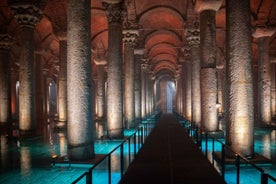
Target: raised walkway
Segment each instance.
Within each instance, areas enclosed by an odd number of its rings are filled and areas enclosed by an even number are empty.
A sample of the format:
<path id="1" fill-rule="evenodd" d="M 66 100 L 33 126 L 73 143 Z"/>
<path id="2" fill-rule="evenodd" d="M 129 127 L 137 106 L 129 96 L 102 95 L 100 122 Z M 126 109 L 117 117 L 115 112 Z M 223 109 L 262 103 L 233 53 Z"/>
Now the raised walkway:
<path id="1" fill-rule="evenodd" d="M 213 167 L 211 163 L 206 159 L 202 153 L 190 138 L 175 116 L 171 114 L 163 114 L 150 134 L 147 138 L 143 146 L 136 157 L 126 171 L 120 183 L 123 184 L 160 184 L 193 183 L 191 184 L 200 183 L 209 183 L 216 184 L 225 183 L 223 179 L 217 171 Z"/>

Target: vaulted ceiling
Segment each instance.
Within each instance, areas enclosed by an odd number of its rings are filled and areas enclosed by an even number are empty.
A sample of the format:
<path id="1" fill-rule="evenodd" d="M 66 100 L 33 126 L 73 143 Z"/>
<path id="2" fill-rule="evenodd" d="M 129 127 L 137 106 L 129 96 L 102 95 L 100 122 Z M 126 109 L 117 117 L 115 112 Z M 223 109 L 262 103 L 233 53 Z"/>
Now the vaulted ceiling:
<path id="1" fill-rule="evenodd" d="M 179 68 L 179 65 L 188 59 L 185 49 L 187 45 L 185 34 L 185 30 L 194 24 L 197 18 L 194 8 L 196 0 L 125 0 L 125 4 L 127 8 L 126 12 L 132 12 L 131 16 L 135 18 L 139 26 L 139 33 L 137 49 L 144 49 L 145 53 L 143 57 L 148 60 L 151 70 L 158 75 L 167 75 L 173 76 Z M 67 0 L 40 0 L 40 7 L 43 11 L 43 16 L 41 20 L 37 25 L 35 29 L 35 49 L 36 53 L 41 55 L 49 72 L 49 75 L 58 76 L 59 56 L 59 40 L 66 38 L 67 22 Z M 91 0 L 91 47 L 108 50 L 108 27 L 106 15 L 101 0 Z M 276 27 L 276 0 L 251 0 L 251 17 L 252 31 L 257 27 Z M 18 39 L 17 29 L 18 25 L 8 5 L 8 0 L 0 0 L 0 33 L 8 33 L 16 39 Z M 217 46 L 217 62 L 225 60 L 225 37 L 226 33 L 225 26 L 225 1 L 216 14 L 216 22 L 217 30 L 216 34 Z M 12 67 L 18 67 L 17 59 L 20 47 L 16 41 L 12 47 Z M 276 32 L 270 39 L 270 56 L 276 59 Z M 252 37 L 253 63 L 257 61 L 257 48 L 256 39 Z M 38 1 L 28 0 L 37 3 Z"/>

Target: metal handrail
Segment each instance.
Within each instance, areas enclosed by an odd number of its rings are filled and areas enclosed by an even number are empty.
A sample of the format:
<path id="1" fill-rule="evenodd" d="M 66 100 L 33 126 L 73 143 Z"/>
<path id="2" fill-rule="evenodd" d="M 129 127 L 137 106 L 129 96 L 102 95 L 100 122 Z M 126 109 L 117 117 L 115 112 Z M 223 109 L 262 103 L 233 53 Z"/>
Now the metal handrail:
<path id="1" fill-rule="evenodd" d="M 261 173 L 261 184 L 268 184 L 268 179 L 269 179 L 276 182 L 276 178 L 267 173 L 265 173 L 264 169 L 263 169 L 252 162 L 242 155 L 233 151 L 231 147 L 227 145 L 223 142 L 217 138 L 207 132 L 202 133 L 201 129 L 195 125 L 190 121 L 186 120 L 182 117 L 177 115 L 177 117 L 180 121 L 184 122 L 182 126 L 185 128 L 189 135 L 189 136 L 194 138 L 196 142 L 197 146 L 200 142 L 200 146 L 201 148 L 202 139 L 202 135 L 206 134 L 205 135 L 205 155 L 207 158 L 208 150 L 208 137 L 212 137 L 212 163 L 214 166 L 214 145 L 215 141 L 216 141 L 222 145 L 221 150 L 221 175 L 225 178 L 225 151 L 226 149 L 232 152 L 235 156 L 235 162 L 237 170 L 237 176 L 236 180 L 237 184 L 239 184 L 240 176 L 240 159 L 244 160 L 247 164 L 251 165 L 254 168 Z M 198 129 L 200 133 L 200 139 L 198 136 Z"/>
<path id="2" fill-rule="evenodd" d="M 129 150 L 129 156 L 130 154 L 130 141 L 133 137 L 134 143 L 134 156 L 135 158 L 137 154 L 136 150 L 136 146 L 137 136 L 139 136 L 138 139 L 138 150 L 140 149 L 143 144 L 145 140 L 145 138 L 144 136 L 148 135 L 148 126 L 145 130 L 144 126 L 148 124 L 148 122 L 142 124 L 136 129 L 134 133 L 133 133 L 129 136 L 127 138 L 123 139 L 121 143 L 113 149 L 90 168 L 89 169 L 89 170 L 85 172 L 71 183 L 74 184 L 75 184 L 85 177 L 86 177 L 86 183 L 92 183 L 92 171 L 107 158 L 108 158 L 108 183 L 111 183 L 111 160 L 110 158 L 112 153 L 113 153 L 119 148 L 120 148 L 120 152 L 121 160 L 120 158 L 121 164 L 121 169 L 120 167 L 121 173 L 121 178 L 122 178 L 124 170 L 123 166 L 124 162 L 123 157 L 123 146 L 128 140 Z M 130 156 L 129 158 L 129 164 L 130 162 Z"/>

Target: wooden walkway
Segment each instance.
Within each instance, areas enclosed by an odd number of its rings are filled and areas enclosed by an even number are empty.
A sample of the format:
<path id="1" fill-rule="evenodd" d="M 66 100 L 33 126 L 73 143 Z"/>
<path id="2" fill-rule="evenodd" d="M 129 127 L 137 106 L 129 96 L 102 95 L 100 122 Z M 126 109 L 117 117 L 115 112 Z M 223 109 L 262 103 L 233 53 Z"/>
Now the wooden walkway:
<path id="1" fill-rule="evenodd" d="M 189 137 L 174 115 L 170 114 L 163 114 L 150 134 L 147 138 L 143 146 L 136 157 L 126 171 L 120 183 L 123 184 L 160 184 L 193 183 L 191 184 L 200 183 L 211 183 L 216 184 L 225 183 L 223 179 Z"/>

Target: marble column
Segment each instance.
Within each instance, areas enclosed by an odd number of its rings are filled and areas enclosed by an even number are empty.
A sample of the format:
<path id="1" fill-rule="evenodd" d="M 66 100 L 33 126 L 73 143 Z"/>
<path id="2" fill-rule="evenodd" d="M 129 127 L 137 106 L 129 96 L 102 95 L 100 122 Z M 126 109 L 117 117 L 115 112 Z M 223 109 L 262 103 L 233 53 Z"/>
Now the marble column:
<path id="1" fill-rule="evenodd" d="M 10 82 L 9 84 L 10 69 L 9 52 L 12 41 L 12 38 L 7 34 L 0 34 L 0 124 L 7 124 L 11 117 L 10 102 Z"/>
<path id="2" fill-rule="evenodd" d="M 200 126 L 201 120 L 201 98 L 200 77 L 200 34 L 198 22 L 196 22 L 194 27 L 187 30 L 186 33 L 187 40 L 190 47 L 191 61 L 192 68 L 191 75 L 191 82 L 192 98 L 192 122 L 193 122 L 198 126 Z"/>
<path id="3" fill-rule="evenodd" d="M 140 123 L 141 119 L 141 56 L 140 51 L 139 53 L 137 49 L 136 51 L 134 51 L 135 56 L 134 67 L 135 69 L 134 74 L 135 72 L 134 79 L 134 85 L 135 107 L 135 113 L 136 125 L 138 125 Z"/>
<path id="4" fill-rule="evenodd" d="M 275 30 L 271 29 L 263 28 L 256 28 L 255 32 L 253 33 L 253 37 L 257 38 L 258 48 L 258 124 L 261 126 L 266 126 L 271 124 L 271 119 L 272 115 L 271 110 L 271 66 L 269 53 L 270 47 L 270 37 L 274 34 Z"/>
<path id="5" fill-rule="evenodd" d="M 148 64 L 145 62 L 141 64 L 141 71 L 142 69 L 141 76 L 141 80 L 142 78 L 141 83 L 141 113 L 142 119 L 146 119 L 147 116 L 146 111 L 146 74 L 147 76 L 146 72 L 148 67 Z"/>
<path id="6" fill-rule="evenodd" d="M 250 12 L 250 5 L 249 0 L 231 0 L 226 2 L 226 29 L 227 59 L 226 63 L 227 71 L 226 75 L 227 79 L 227 95 L 226 128 L 226 144 L 232 148 L 236 152 L 246 157 L 254 157 L 254 129 L 253 84 L 252 59 Z"/>
<path id="7" fill-rule="evenodd" d="M 222 0 L 211 0 L 205 1 L 201 0 L 196 2 L 195 11 L 199 13 L 200 19 L 200 59 L 201 63 L 200 76 L 201 100 L 201 124 L 202 128 L 206 131 L 214 132 L 218 130 L 218 124 L 217 101 L 217 82 L 216 59 L 216 18 L 215 20 L 216 11 L 221 7 Z"/>
<path id="8" fill-rule="evenodd" d="M 58 121 L 59 119 L 58 126 L 60 127 L 64 127 L 66 126 L 67 116 L 67 42 L 64 35 L 64 37 L 60 37 L 59 41 L 60 45 L 60 58 L 59 56 L 60 62 L 60 66 L 58 82 Z"/>
<path id="9" fill-rule="evenodd" d="M 19 102 L 19 128 L 22 134 L 27 134 L 33 132 L 35 129 L 35 95 L 34 91 L 35 87 L 34 80 L 34 29 L 36 25 L 40 20 L 42 16 L 42 11 L 36 6 L 34 4 L 22 2 L 22 3 L 15 1 L 9 4 L 9 5 L 19 25 L 18 35 L 20 36 L 20 47 L 21 47 L 19 59 L 19 81 L 20 85 Z"/>
<path id="10" fill-rule="evenodd" d="M 125 29 L 127 30 L 123 30 L 124 54 L 124 67 L 125 71 L 124 76 L 125 76 L 124 85 L 124 116 L 125 124 L 126 128 L 134 128 L 135 126 L 135 108 L 134 83 L 134 48 L 136 44 L 136 40 L 139 33 L 138 30 Z"/>
<path id="11" fill-rule="evenodd" d="M 276 118 L 276 65 L 275 63 L 271 63 L 271 109 L 272 117 Z"/>
<path id="12" fill-rule="evenodd" d="M 17 93 L 17 89 L 18 73 L 19 73 L 18 70 L 17 66 L 13 66 L 11 67 L 10 76 L 10 81 L 11 97 L 11 111 L 12 121 L 18 121 L 18 106 Z"/>
<path id="13" fill-rule="evenodd" d="M 190 121 L 192 120 L 192 95 L 191 91 L 192 93 L 191 86 L 191 78 L 192 78 L 191 74 L 191 70 L 192 66 L 190 65 L 192 65 L 190 60 L 187 60 L 186 64 L 185 62 L 186 74 L 185 79 L 186 77 L 185 84 L 185 118 Z"/>
<path id="14" fill-rule="evenodd" d="M 107 136 L 112 139 L 120 139 L 124 137 L 123 124 L 123 108 L 122 75 L 122 17 L 121 15 L 123 2 L 119 1 L 104 1 L 103 5 L 105 8 L 108 21 L 108 47 L 109 45 L 108 52 L 108 60 L 107 83 Z"/>
<path id="15" fill-rule="evenodd" d="M 90 22 L 91 14 L 91 4 L 90 0 L 77 1 L 73 0 L 68 0 L 68 20 L 67 43 L 67 87 L 68 109 L 67 120 L 68 144 L 68 152 L 71 160 L 86 160 L 94 157 L 94 125 L 93 121 L 94 117 L 93 108 L 93 88 L 92 77 L 91 54 L 91 42 L 90 44 L 91 36 L 91 20 Z"/>

